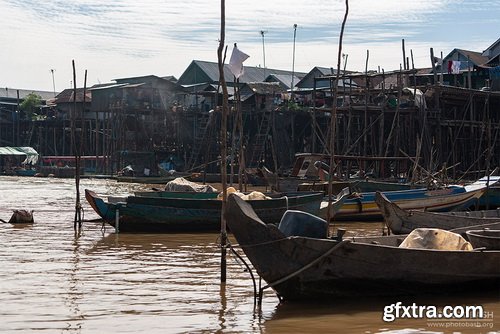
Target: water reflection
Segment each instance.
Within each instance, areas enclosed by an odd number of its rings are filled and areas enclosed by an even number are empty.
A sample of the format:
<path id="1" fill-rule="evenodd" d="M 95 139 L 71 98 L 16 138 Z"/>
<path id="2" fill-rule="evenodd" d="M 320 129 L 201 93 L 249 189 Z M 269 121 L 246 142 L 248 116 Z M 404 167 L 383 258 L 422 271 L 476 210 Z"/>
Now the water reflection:
<path id="1" fill-rule="evenodd" d="M 382 318 L 386 306 L 400 302 L 404 305 L 434 305 L 439 309 L 447 305 L 481 305 L 488 314 L 499 314 L 499 306 L 500 290 L 495 293 L 471 294 L 463 293 L 445 296 L 424 296 L 388 298 L 341 299 L 320 303 L 288 303 L 278 304 L 270 318 L 265 321 L 265 330 L 274 333 L 285 333 L 288 329 L 297 332 L 310 332 L 311 327 L 317 331 L 351 333 L 377 333 L 381 332 L 402 333 L 443 333 L 439 328 L 435 331 L 429 323 L 442 321 L 444 320 L 410 319 L 397 319 L 393 322 L 384 322 Z M 490 328 L 479 328 L 475 327 L 463 328 L 451 325 L 445 332 L 462 333 L 493 333 Z M 499 319 L 490 319 L 489 323 L 494 329 L 499 330 Z M 472 326 L 476 321 L 462 320 L 462 322 L 468 321 Z"/>
<path id="2" fill-rule="evenodd" d="M 386 330 L 407 329 L 423 331 L 429 329 L 423 320 L 404 319 L 388 324 L 382 321 L 383 306 L 398 300 L 336 300 L 326 304 L 281 304 L 272 290 L 265 290 L 262 308 L 255 311 L 253 283 L 250 274 L 240 260 L 228 252 L 227 284 L 220 284 L 220 251 L 217 234 L 115 234 L 113 228 L 102 229 L 102 223 L 84 222 L 81 233 L 75 234 L 73 227 L 74 217 L 75 189 L 73 180 L 0 177 L 0 217 L 9 216 L 14 208 L 35 209 L 35 224 L 27 226 L 0 225 L 0 319 L 0 332 L 95 333 L 307 333 L 313 332 L 374 333 Z M 500 328 L 500 291 L 494 295 L 465 297 L 464 293 L 450 297 L 408 299 L 404 301 L 441 305 L 449 303 L 475 305 L 480 304 L 495 314 L 495 330 Z M 149 189 L 148 185 L 119 184 L 114 181 L 82 179 L 82 188 L 90 188 L 103 195 L 124 195 L 134 191 Z M 381 234 L 381 223 L 356 224 L 350 223 L 339 224 L 353 234 Z M 85 220 L 98 217 L 83 200 Z M 471 332 L 459 328 L 454 331 L 464 333 Z"/>
<path id="3" fill-rule="evenodd" d="M 77 333 L 81 333 L 83 316 L 80 309 L 79 302 L 81 298 L 80 285 L 78 276 L 80 268 L 80 244 L 79 240 L 81 236 L 81 230 L 74 230 L 74 237 L 72 245 L 73 247 L 73 257 L 71 261 L 72 266 L 69 272 L 69 284 L 67 297 L 67 305 L 69 309 L 69 313 L 72 315 L 67 327 L 64 332 Z"/>

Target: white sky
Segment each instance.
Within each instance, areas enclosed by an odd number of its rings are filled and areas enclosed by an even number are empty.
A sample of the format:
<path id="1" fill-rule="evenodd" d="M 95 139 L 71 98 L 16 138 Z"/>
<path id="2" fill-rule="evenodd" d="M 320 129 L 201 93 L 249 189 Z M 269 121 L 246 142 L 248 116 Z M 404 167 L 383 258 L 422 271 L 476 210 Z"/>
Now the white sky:
<path id="1" fill-rule="evenodd" d="M 0 46 L 0 87 L 53 91 L 51 68 L 54 72 L 56 92 L 70 87 L 72 76 L 72 59 L 76 62 L 78 87 L 83 86 L 84 70 L 88 71 L 87 86 L 120 78 L 153 74 L 160 76 L 173 75 L 178 78 L 193 60 L 217 61 L 216 53 L 220 34 L 220 1 L 210 0 L 175 1 L 171 0 L 38 0 L 0 0 Z M 347 69 L 364 71 L 366 50 L 370 50 L 369 69 L 397 70 L 402 60 L 401 39 L 405 39 L 408 57 L 412 48 L 416 67 L 430 67 L 429 48 L 433 47 L 437 56 L 441 51 L 445 55 L 455 48 L 483 51 L 500 37 L 500 0 L 484 1 L 421 0 L 417 1 L 393 0 L 349 0 L 350 10 L 344 37 L 343 53 L 348 54 Z M 244 1 L 226 0 L 226 42 L 231 52 L 233 43 L 237 42 L 240 49 L 251 56 L 244 65 L 263 66 L 263 51 L 261 31 L 265 31 L 264 38 L 266 67 L 291 70 L 293 53 L 293 23 L 298 25 L 296 38 L 295 71 L 308 72 L 315 66 L 336 67 L 338 37 L 346 1 L 334 0 L 305 1 L 301 0 Z"/>

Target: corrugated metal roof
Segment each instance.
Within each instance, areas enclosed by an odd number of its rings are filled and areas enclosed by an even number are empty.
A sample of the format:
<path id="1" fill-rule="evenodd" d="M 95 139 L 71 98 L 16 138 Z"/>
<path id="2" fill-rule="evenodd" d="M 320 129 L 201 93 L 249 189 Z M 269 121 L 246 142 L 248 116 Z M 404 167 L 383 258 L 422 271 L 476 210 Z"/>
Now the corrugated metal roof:
<path id="1" fill-rule="evenodd" d="M 17 91 L 19 91 L 19 99 L 23 99 L 28 95 L 32 93 L 36 94 L 40 96 L 41 96 L 42 100 L 46 100 L 52 98 L 54 98 L 54 92 L 44 91 L 29 90 L 23 89 L 5 88 L 1 88 L 3 89 L 0 89 L 0 98 L 6 98 L 17 99 Z"/>
<path id="2" fill-rule="evenodd" d="M 483 51 L 482 55 L 485 55 L 487 52 L 488 51 L 495 48 L 500 42 L 500 38 L 498 39 L 491 45 L 485 50 Z M 496 55 L 492 55 L 492 57 L 498 56 Z"/>
<path id="3" fill-rule="evenodd" d="M 66 89 L 59 93 L 56 97 L 56 104 L 61 103 L 65 103 L 74 102 L 74 90 L 72 89 Z M 77 88 L 76 93 L 76 102 L 83 102 L 83 95 L 84 89 L 82 88 Z M 87 89 L 85 93 L 85 102 L 91 102 L 91 92 Z"/>
<path id="4" fill-rule="evenodd" d="M 120 84 L 116 84 L 98 85 L 94 86 L 90 88 L 88 89 L 92 91 L 98 90 L 102 90 L 112 88 L 122 87 L 127 85 L 126 83 L 122 83 Z"/>
<path id="5" fill-rule="evenodd" d="M 471 61 L 472 61 L 474 65 L 482 65 L 488 62 L 488 57 L 482 56 L 482 54 L 478 52 L 470 51 L 471 50 L 455 49 L 459 52 L 463 54 L 466 58 L 469 57 Z"/>
<path id="6" fill-rule="evenodd" d="M 255 82 L 263 82 L 268 76 L 272 74 L 277 75 L 291 75 L 291 71 L 280 70 L 267 68 L 257 67 L 244 66 L 244 73 L 239 79 L 240 83 Z M 194 60 L 192 63 L 201 69 L 208 77 L 212 82 L 219 82 L 219 72 L 218 63 L 205 61 Z M 225 79 L 227 83 L 233 83 L 234 77 L 229 68 L 229 64 L 224 64 L 224 73 Z M 300 72 L 295 72 L 296 77 L 301 78 L 307 74 Z M 190 84 L 188 83 L 183 83 L 184 72 L 178 81 L 184 84 Z"/>
<path id="7" fill-rule="evenodd" d="M 284 92 L 285 90 L 281 88 L 279 84 L 275 82 L 254 82 L 250 83 L 245 84 L 256 94 L 275 94 Z"/>
<path id="8" fill-rule="evenodd" d="M 137 83 L 135 84 L 126 84 L 122 87 L 121 87 L 122 89 L 129 88 L 136 88 L 144 85 L 147 83 Z"/>
<path id="9" fill-rule="evenodd" d="M 291 72 L 290 74 L 273 74 L 269 75 L 266 79 L 268 82 L 273 80 L 278 82 L 284 85 L 287 89 L 291 88 L 292 78 Z M 302 79 L 294 75 L 293 78 L 294 86 Z"/>

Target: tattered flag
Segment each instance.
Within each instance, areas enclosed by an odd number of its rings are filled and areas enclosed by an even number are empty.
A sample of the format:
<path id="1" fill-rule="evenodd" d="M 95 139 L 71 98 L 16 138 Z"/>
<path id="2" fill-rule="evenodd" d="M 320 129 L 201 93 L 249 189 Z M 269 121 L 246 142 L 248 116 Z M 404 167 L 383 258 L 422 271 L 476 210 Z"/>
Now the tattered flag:
<path id="1" fill-rule="evenodd" d="M 229 63 L 229 67 L 233 75 L 237 78 L 241 77 L 244 73 L 244 69 L 243 64 L 244 61 L 250 57 L 246 54 L 238 49 L 236 45 L 235 45 L 233 49 L 231 57 Z"/>

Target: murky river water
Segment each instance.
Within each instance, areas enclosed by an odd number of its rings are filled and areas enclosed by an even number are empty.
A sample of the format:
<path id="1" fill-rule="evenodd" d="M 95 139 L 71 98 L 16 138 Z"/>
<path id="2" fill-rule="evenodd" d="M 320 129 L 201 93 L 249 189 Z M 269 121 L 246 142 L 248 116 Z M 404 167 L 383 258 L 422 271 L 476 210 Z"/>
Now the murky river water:
<path id="1" fill-rule="evenodd" d="M 73 228 L 75 197 L 74 179 L 25 178 L 0 176 L 0 219 L 9 220 L 12 208 L 34 209 L 35 225 L 20 227 L 0 223 L 0 333 L 216 333 L 442 333 L 487 333 L 500 330 L 500 291 L 484 296 L 467 296 L 463 294 L 437 298 L 333 301 L 328 304 L 280 304 L 271 290 L 265 294 L 261 311 L 254 312 L 253 286 L 249 274 L 234 257 L 228 257 L 228 279 L 225 287 L 220 284 L 220 252 L 217 246 L 218 234 L 115 234 L 111 226 L 103 230 L 100 223 L 85 222 L 81 234 L 75 234 Z M 482 322 L 435 322 L 430 324 L 427 319 L 402 319 L 386 324 L 382 319 L 384 306 L 401 300 L 406 306 L 415 301 L 418 305 L 482 305 L 492 318 Z M 110 180 L 82 179 L 80 189 L 89 188 L 101 194 L 124 195 L 133 191 L 148 189 L 149 186 L 120 183 Z M 344 225 L 355 233 L 380 234 L 381 223 Z M 85 219 L 98 218 L 82 195 Z"/>

